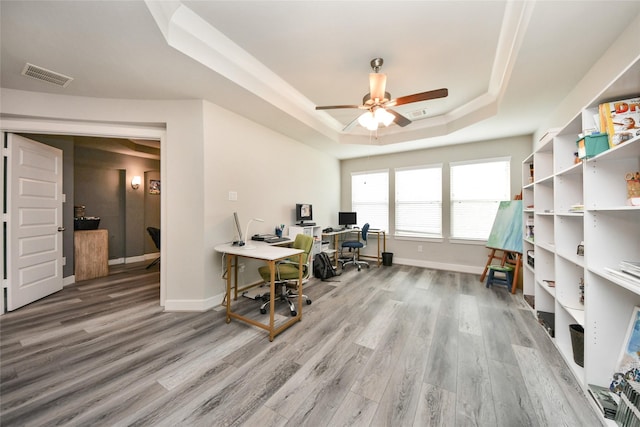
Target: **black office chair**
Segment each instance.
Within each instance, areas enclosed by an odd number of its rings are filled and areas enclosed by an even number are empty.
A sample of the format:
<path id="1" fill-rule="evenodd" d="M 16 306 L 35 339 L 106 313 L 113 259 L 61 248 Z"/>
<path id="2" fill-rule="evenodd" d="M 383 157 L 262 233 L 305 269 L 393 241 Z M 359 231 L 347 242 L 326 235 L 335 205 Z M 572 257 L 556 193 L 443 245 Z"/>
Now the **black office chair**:
<path id="1" fill-rule="evenodd" d="M 363 265 L 369 268 L 369 264 L 365 261 L 360 261 L 359 258 L 360 250 L 366 247 L 368 230 L 369 230 L 369 225 L 367 222 L 363 227 L 361 231 L 361 235 L 362 239 L 344 241 L 341 245 L 340 261 L 343 269 L 346 265 L 356 265 L 359 272 Z M 344 257 L 344 248 L 348 248 L 352 256 L 348 258 Z"/>
<path id="2" fill-rule="evenodd" d="M 280 286 L 281 291 L 278 300 L 288 303 L 292 317 L 297 315 L 296 307 L 294 302 L 298 297 L 298 293 L 287 286 L 297 286 L 299 277 L 299 266 L 298 255 L 290 258 L 276 262 L 275 269 L 275 284 Z M 292 248 L 303 250 L 302 257 L 302 263 L 303 271 L 302 277 L 303 283 L 309 279 L 311 272 L 311 253 L 313 246 L 313 237 L 302 234 L 298 234 L 295 239 Z M 269 266 L 263 266 L 258 269 L 261 276 L 265 283 L 270 283 L 271 273 Z M 266 314 L 270 301 L 266 300 L 259 309 L 262 314 Z M 301 295 L 308 305 L 313 302 L 305 295 Z M 269 292 L 263 298 L 269 298 Z"/>
<path id="3" fill-rule="evenodd" d="M 160 229 L 153 227 L 147 227 L 147 230 L 150 236 L 158 250 L 159 252 L 160 250 Z M 156 259 L 150 264 L 145 268 L 148 269 L 153 266 L 159 263 L 160 261 L 160 257 Z"/>

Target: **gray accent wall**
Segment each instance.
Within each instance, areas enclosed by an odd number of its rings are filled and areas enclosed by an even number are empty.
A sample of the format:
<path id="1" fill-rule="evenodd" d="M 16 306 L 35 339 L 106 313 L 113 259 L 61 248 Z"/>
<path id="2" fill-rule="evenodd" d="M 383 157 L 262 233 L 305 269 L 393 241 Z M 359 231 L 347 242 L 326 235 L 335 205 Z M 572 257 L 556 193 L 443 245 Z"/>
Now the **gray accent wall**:
<path id="1" fill-rule="evenodd" d="M 63 277 L 73 276 L 74 272 L 74 247 L 73 243 L 74 221 L 74 206 L 83 205 L 86 209 L 85 216 L 97 216 L 101 218 L 99 229 L 109 230 L 109 260 L 116 263 L 154 253 L 158 251 L 146 230 L 147 226 L 160 227 L 160 195 L 150 195 L 148 189 L 149 179 L 160 179 L 160 161 L 158 160 L 95 149 L 82 145 L 76 144 L 76 137 L 67 135 L 52 135 L 22 134 L 28 138 L 61 149 L 63 153 L 63 191 L 66 197 L 63 209 L 63 224 L 65 228 L 63 239 L 63 251 L 66 263 L 63 269 Z M 131 178 L 136 175 L 142 176 L 143 182 L 139 189 L 135 190 L 130 186 Z"/>

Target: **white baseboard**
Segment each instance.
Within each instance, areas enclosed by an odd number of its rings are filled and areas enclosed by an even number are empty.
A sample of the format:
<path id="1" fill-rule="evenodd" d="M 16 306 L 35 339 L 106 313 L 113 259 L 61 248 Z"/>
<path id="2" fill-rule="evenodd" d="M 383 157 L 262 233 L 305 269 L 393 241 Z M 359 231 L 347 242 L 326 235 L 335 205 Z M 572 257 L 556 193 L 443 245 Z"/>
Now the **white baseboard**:
<path id="1" fill-rule="evenodd" d="M 167 299 L 165 300 L 164 311 L 193 311 L 200 312 L 210 310 L 220 306 L 224 299 L 225 293 L 222 293 L 203 300 L 173 300 Z"/>
<path id="2" fill-rule="evenodd" d="M 138 256 L 128 257 L 123 258 L 111 259 L 108 262 L 109 265 L 113 265 L 128 264 L 146 261 L 155 259 L 160 257 L 160 251 L 156 253 L 146 254 Z"/>
<path id="3" fill-rule="evenodd" d="M 394 258 L 392 262 L 401 265 L 405 265 L 449 271 L 481 275 L 484 270 L 484 266 L 474 266 L 457 264 L 433 262 L 431 261 L 423 261 L 412 259 Z"/>

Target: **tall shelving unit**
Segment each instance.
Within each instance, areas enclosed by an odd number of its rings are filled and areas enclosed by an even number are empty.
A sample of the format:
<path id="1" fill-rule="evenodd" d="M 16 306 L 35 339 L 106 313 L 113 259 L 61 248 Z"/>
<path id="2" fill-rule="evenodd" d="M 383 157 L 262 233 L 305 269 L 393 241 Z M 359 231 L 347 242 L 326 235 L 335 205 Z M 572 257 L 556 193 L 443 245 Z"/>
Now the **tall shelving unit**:
<path id="1" fill-rule="evenodd" d="M 556 334 L 552 339 L 585 391 L 589 384 L 608 386 L 616 369 L 628 326 L 635 306 L 640 306 L 640 286 L 636 287 L 607 273 L 605 268 L 618 269 L 619 261 L 640 261 L 640 207 L 626 205 L 626 192 L 625 173 L 640 170 L 640 136 L 619 145 L 581 163 L 575 164 L 576 141 L 579 133 L 594 126 L 594 119 L 601 103 L 640 95 L 640 60 L 636 60 L 627 70 L 563 127 L 549 132 L 540 142 L 533 153 L 522 162 L 524 223 L 533 223 L 533 237 L 526 226 L 523 244 L 525 255 L 533 250 L 534 266 L 525 263 L 523 275 L 525 300 L 539 312 L 553 313 Z M 584 366 L 579 366 L 574 360 L 570 329 L 571 324 L 578 324 L 584 327 Z M 578 246 L 584 242 L 584 256 L 578 254 Z M 580 283 L 584 283 L 584 299 L 581 293 Z M 583 210 L 575 209 L 575 205 L 585 205 Z"/>

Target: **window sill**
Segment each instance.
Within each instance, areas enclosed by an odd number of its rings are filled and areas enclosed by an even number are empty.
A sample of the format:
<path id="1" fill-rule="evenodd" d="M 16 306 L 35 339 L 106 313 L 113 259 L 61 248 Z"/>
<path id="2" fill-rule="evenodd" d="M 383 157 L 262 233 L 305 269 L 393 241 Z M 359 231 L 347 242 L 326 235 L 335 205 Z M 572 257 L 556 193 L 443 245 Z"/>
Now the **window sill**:
<path id="1" fill-rule="evenodd" d="M 476 245 L 486 246 L 487 242 L 486 240 L 465 239 L 461 238 L 449 238 L 449 243 L 454 244 Z"/>
<path id="2" fill-rule="evenodd" d="M 395 240 L 412 241 L 429 242 L 440 243 L 444 241 L 444 237 L 429 237 L 401 235 L 396 234 L 394 237 Z"/>

